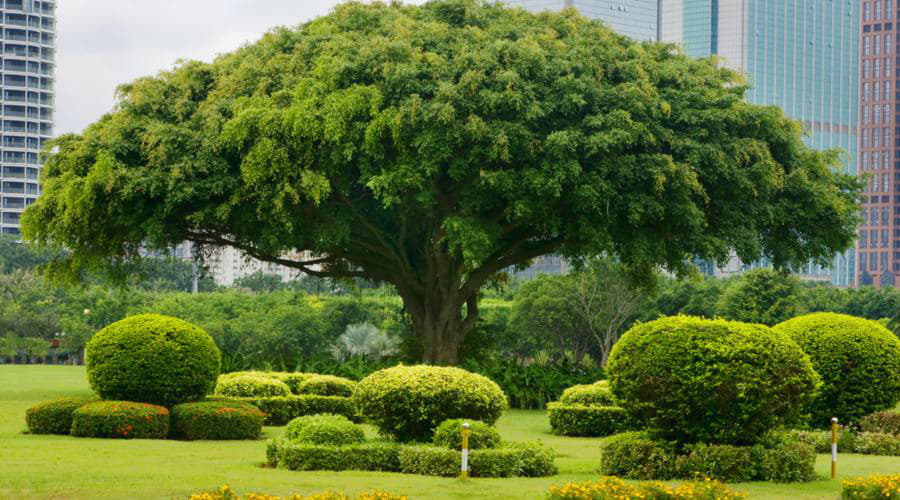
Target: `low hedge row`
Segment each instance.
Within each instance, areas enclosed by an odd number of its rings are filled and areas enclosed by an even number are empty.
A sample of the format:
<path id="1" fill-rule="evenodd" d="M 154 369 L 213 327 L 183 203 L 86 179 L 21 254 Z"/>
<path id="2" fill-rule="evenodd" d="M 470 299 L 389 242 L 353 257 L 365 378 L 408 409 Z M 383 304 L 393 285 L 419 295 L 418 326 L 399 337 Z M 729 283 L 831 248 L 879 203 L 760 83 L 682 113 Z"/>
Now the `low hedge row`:
<path id="1" fill-rule="evenodd" d="M 842 483 L 842 489 L 841 498 L 845 500 L 896 500 L 900 499 L 900 474 L 884 475 L 880 475 L 876 474 L 868 477 L 845 480 Z"/>
<path id="2" fill-rule="evenodd" d="M 747 498 L 745 493 L 735 491 L 718 481 L 709 481 L 685 483 L 675 487 L 656 482 L 648 483 L 627 483 L 617 477 L 603 477 L 598 480 L 551 486 L 547 496 L 547 500 L 596 500 L 645 498 L 649 499 L 696 500 L 735 500 Z"/>
<path id="3" fill-rule="evenodd" d="M 178 439 L 195 440 L 227 440 L 258 439 L 262 430 L 265 414 L 253 405 L 241 402 L 219 402 L 206 401 L 194 403 L 186 403 L 172 407 L 170 411 L 170 437 Z"/>
<path id="4" fill-rule="evenodd" d="M 623 408 L 614 406 L 602 406 L 578 404 L 557 403 L 548 403 L 547 407 L 552 433 L 560 435 L 569 436 L 592 437 L 606 436 L 628 431 L 638 430 L 640 426 Z"/>
<path id="5" fill-rule="evenodd" d="M 313 373 L 289 372 L 241 371 L 219 375 L 214 394 L 218 396 L 237 397 L 256 397 L 298 395 L 314 395 L 351 397 L 357 383 L 347 378 L 330 375 L 322 375 Z M 274 384 L 265 380 L 276 382 Z"/>
<path id="6" fill-rule="evenodd" d="M 42 402 L 35 405 L 26 410 L 26 423 L 30 433 L 35 434 L 69 434 L 72 426 L 73 413 L 79 408 L 89 403 L 99 400 L 95 397 L 64 397 Z"/>
<path id="7" fill-rule="evenodd" d="M 387 441 L 378 441 L 342 446 L 331 446 L 292 442 L 283 438 L 276 438 L 267 443 L 267 459 L 269 464 L 281 468 L 298 471 L 327 470 L 333 471 L 354 470 L 397 472 L 425 475 L 453 477 L 459 474 L 461 455 L 459 451 L 435 446 L 410 446 Z M 473 477 L 504 477 L 519 476 L 532 477 L 554 475 L 557 470 L 553 462 L 553 451 L 539 443 L 512 443 L 499 448 L 472 450 L 469 456 L 470 471 Z"/>
<path id="8" fill-rule="evenodd" d="M 74 411 L 72 420 L 71 435 L 81 437 L 108 438 L 163 439 L 167 437 L 169 431 L 170 413 L 165 407 L 144 403 L 139 403 L 123 401 L 99 401 L 84 405 Z"/>
<path id="9" fill-rule="evenodd" d="M 308 377 L 298 385 L 297 394 L 308 394 L 326 396 L 334 396 L 351 397 L 356 386 L 356 382 L 345 378 L 331 375 L 314 375 Z"/>
<path id="10" fill-rule="evenodd" d="M 450 419 L 440 424 L 435 430 L 433 441 L 435 446 L 456 450 L 462 449 L 462 436 L 461 432 L 463 423 L 468 423 L 470 432 L 468 440 L 468 446 L 470 450 L 488 448 L 495 448 L 500 445 L 501 439 L 498 431 L 494 428 L 483 422 L 475 420 L 455 419 Z"/>
<path id="11" fill-rule="evenodd" d="M 900 456 L 900 435 L 868 432 L 856 433 L 842 429 L 838 436 L 838 453 L 854 453 L 870 455 Z M 786 433 L 794 436 L 801 441 L 812 445 L 818 453 L 830 453 L 831 445 L 831 431 L 790 431 Z"/>
<path id="12" fill-rule="evenodd" d="M 760 481 L 793 482 L 812 481 L 815 477 L 816 449 L 811 445 L 784 435 L 773 435 L 765 437 L 759 444 L 751 446 L 717 445 L 699 443 L 687 445 L 680 449 L 673 443 L 651 439 L 645 432 L 631 432 L 614 436 L 604 443 L 600 470 L 602 474 L 634 479 L 670 480 L 703 477 L 728 482 Z"/>
<path id="13" fill-rule="evenodd" d="M 862 431 L 866 432 L 888 434 L 900 435 L 900 412 L 892 410 L 885 410 L 887 411 L 876 412 L 861 419 L 860 423 L 860 427 Z"/>
<path id="14" fill-rule="evenodd" d="M 225 397 L 266 397 L 287 396 L 291 394 L 291 389 L 286 383 L 273 377 L 258 375 L 249 375 L 236 376 L 220 379 L 217 383 L 214 390 L 214 395 Z"/>
<path id="15" fill-rule="evenodd" d="M 350 398 L 334 396 L 295 395 L 289 396 L 254 398 L 244 398 L 240 397 L 228 398 L 216 397 L 208 399 L 214 401 L 239 401 L 251 404 L 266 414 L 264 425 L 275 426 L 283 426 L 296 417 L 307 415 L 322 414 L 331 414 L 342 415 L 354 421 L 358 421 L 357 409 Z"/>

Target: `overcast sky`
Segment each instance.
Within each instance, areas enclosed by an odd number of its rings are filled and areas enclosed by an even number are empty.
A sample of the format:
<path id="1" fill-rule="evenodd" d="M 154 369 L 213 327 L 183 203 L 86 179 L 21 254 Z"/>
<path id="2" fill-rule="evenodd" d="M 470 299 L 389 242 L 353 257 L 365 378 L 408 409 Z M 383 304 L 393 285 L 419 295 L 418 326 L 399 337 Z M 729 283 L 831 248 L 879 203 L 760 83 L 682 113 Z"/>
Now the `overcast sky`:
<path id="1" fill-rule="evenodd" d="M 57 16 L 58 30 L 56 92 L 56 133 L 79 132 L 87 125 L 111 109 L 116 86 L 140 76 L 151 74 L 170 67 L 180 58 L 209 61 L 217 54 L 230 51 L 249 41 L 254 41 L 270 28 L 281 25 L 292 26 L 329 12 L 338 0 L 62 0 L 58 3 Z M 408 3 L 421 3 L 422 0 L 413 0 Z"/>

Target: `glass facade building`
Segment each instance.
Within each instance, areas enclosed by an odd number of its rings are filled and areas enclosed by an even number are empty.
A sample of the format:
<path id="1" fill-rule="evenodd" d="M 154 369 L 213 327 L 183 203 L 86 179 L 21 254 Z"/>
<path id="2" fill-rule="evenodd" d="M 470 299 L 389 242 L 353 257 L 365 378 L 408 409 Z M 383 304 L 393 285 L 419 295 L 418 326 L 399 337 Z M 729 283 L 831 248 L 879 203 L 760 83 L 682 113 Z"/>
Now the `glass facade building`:
<path id="1" fill-rule="evenodd" d="M 638 40 L 658 40 L 658 0 L 503 0 L 509 6 L 518 6 L 534 12 L 549 10 L 560 10 L 564 8 L 574 7 L 583 15 L 589 18 L 601 20 L 610 26 L 616 32 Z"/>
<path id="2" fill-rule="evenodd" d="M 0 43 L 0 94 L 2 98 L 2 129 L 0 133 L 0 224 L 0 233 L 19 236 L 19 217 L 25 207 L 33 202 L 40 192 L 38 178 L 41 165 L 39 154 L 44 142 L 53 136 L 56 10 L 55 1 L 33 0 L 0 0 L 0 28 L 2 32 Z"/>
<path id="3" fill-rule="evenodd" d="M 802 122 L 808 132 L 806 141 L 809 146 L 820 149 L 839 148 L 845 151 L 844 167 L 847 172 L 856 174 L 858 154 L 859 78 L 860 2 L 856 0 L 660 0 L 660 40 L 681 44 L 687 54 L 698 57 L 715 55 L 723 65 L 746 74 L 751 88 L 746 96 L 752 103 L 779 106 L 791 117 Z M 810 264 L 797 272 L 806 279 L 827 281 L 844 287 L 856 284 L 856 252 L 851 250 L 836 257 L 829 269 Z M 745 265 L 733 259 L 716 272 L 727 274 L 766 264 Z M 879 62 L 879 70 L 886 77 L 890 69 L 890 62 Z M 881 109 L 887 119 L 887 106 Z M 886 135 L 878 139 L 886 141 L 891 139 Z"/>

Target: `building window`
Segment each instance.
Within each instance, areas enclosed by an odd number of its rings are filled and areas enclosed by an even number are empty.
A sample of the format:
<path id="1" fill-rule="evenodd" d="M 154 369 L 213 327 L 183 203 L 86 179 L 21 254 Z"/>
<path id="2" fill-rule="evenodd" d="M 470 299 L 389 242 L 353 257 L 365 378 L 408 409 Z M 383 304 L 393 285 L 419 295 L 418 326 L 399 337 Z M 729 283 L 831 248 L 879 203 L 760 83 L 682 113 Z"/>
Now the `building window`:
<path id="1" fill-rule="evenodd" d="M 891 89 L 890 81 L 885 81 L 884 84 L 884 95 L 883 99 L 885 100 L 889 100 L 890 98 L 890 87 Z"/>
<path id="2" fill-rule="evenodd" d="M 868 21 L 871 17 L 871 2 L 866 2 L 864 5 L 864 20 Z"/>
<path id="3" fill-rule="evenodd" d="M 884 53 L 887 54 L 891 53 L 891 42 L 892 38 L 890 34 L 885 34 L 884 37 Z"/>
<path id="4" fill-rule="evenodd" d="M 890 77 L 891 67 L 891 63 L 890 58 L 885 58 L 884 63 L 884 76 L 886 77 Z"/>
<path id="5" fill-rule="evenodd" d="M 869 123 L 869 106 L 867 106 L 869 105 L 863 106 L 863 121 L 864 125 Z"/>
<path id="6" fill-rule="evenodd" d="M 863 39 L 863 55 L 868 57 L 871 53 L 871 37 L 866 35 Z"/>
<path id="7" fill-rule="evenodd" d="M 870 84 L 867 82 L 863 84 L 863 101 L 867 101 L 871 100 L 872 96 L 871 91 L 872 90 Z"/>
<path id="8" fill-rule="evenodd" d="M 879 19 L 882 17 L 881 14 L 881 1 L 879 0 L 875 2 L 875 6 L 874 17 L 875 19 Z"/>
<path id="9" fill-rule="evenodd" d="M 883 144 L 886 146 L 890 146 L 890 129 L 888 128 L 884 128 L 883 131 Z"/>
<path id="10" fill-rule="evenodd" d="M 871 77 L 870 70 L 870 60 L 864 60 L 863 63 L 863 78 L 867 79 Z"/>
<path id="11" fill-rule="evenodd" d="M 887 152 L 884 152 L 882 156 L 882 168 L 887 169 L 889 168 L 889 156 Z"/>
<path id="12" fill-rule="evenodd" d="M 874 77 L 876 78 L 880 78 L 881 76 L 881 59 L 875 59 L 874 62 Z"/>

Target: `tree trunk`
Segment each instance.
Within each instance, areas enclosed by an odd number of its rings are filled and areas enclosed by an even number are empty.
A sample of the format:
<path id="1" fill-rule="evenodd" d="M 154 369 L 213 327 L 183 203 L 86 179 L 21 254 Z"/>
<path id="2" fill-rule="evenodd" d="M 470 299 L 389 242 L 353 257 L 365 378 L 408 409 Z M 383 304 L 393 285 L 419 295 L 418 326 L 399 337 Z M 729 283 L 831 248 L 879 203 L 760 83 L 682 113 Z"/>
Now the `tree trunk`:
<path id="1" fill-rule="evenodd" d="M 412 319 L 414 331 L 422 343 L 423 350 L 422 361 L 427 364 L 455 366 L 459 361 L 459 349 L 467 334 L 473 328 L 478 315 L 477 304 L 477 297 L 473 296 L 466 300 L 460 300 L 456 289 L 449 293 L 439 294 L 429 297 L 423 297 L 401 291 L 405 306 Z M 467 304 L 467 313 L 463 315 L 463 303 Z"/>

